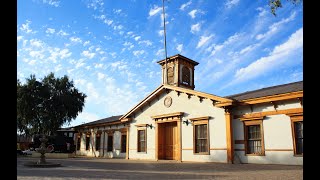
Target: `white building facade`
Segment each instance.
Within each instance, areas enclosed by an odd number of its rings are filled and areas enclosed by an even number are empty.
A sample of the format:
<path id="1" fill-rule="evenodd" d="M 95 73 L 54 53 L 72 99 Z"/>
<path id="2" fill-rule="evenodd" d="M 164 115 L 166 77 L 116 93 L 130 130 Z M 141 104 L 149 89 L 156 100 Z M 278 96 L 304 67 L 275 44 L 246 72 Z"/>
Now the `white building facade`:
<path id="1" fill-rule="evenodd" d="M 162 79 L 163 83 L 124 115 L 114 116 L 74 127 L 78 130 L 77 147 L 76 155 L 112 158 L 118 158 L 152 160 L 167 160 L 209 162 L 236 163 L 280 164 L 303 165 L 303 81 L 266 88 L 225 97 L 218 96 L 194 90 L 194 68 L 198 63 L 179 54 L 158 62 L 161 66 L 163 74 Z"/>

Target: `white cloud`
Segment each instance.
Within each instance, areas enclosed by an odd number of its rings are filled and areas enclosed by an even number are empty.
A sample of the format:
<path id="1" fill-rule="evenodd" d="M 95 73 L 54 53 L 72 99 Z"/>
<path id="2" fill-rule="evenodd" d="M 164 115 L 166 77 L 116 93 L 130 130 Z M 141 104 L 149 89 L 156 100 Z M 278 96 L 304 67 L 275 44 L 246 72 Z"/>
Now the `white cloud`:
<path id="1" fill-rule="evenodd" d="M 71 42 L 78 43 L 82 43 L 82 40 L 78 37 L 71 37 L 69 38 Z"/>
<path id="2" fill-rule="evenodd" d="M 55 66 L 54 70 L 56 71 L 54 72 L 57 72 L 61 70 L 62 69 L 62 65 L 60 64 L 56 66 Z"/>
<path id="3" fill-rule="evenodd" d="M 238 4 L 240 0 L 228 0 L 225 5 L 228 9 L 233 7 L 237 5 Z"/>
<path id="4" fill-rule="evenodd" d="M 88 48 L 90 51 L 93 51 L 95 47 L 93 45 Z"/>
<path id="5" fill-rule="evenodd" d="M 91 53 L 88 51 L 84 51 L 80 54 L 90 59 L 92 59 L 95 55 L 95 53 Z"/>
<path id="6" fill-rule="evenodd" d="M 103 10 L 104 1 L 103 3 L 104 0 L 91 0 L 91 1 L 87 3 L 87 8 L 91 8 L 95 10 L 99 9 L 101 13 Z"/>
<path id="7" fill-rule="evenodd" d="M 193 10 L 188 13 L 191 17 L 192 18 L 194 19 L 195 17 L 195 15 L 197 11 L 195 8 L 194 10 Z"/>
<path id="8" fill-rule="evenodd" d="M 219 63 L 217 64 L 222 64 L 224 62 L 220 59 L 215 59 L 215 62 Z"/>
<path id="9" fill-rule="evenodd" d="M 164 30 L 159 30 L 158 33 L 159 36 L 163 36 L 164 34 Z"/>
<path id="10" fill-rule="evenodd" d="M 44 46 L 44 43 L 40 40 L 35 39 L 31 39 L 30 41 L 30 45 L 35 47 L 39 47 L 39 48 Z"/>
<path id="11" fill-rule="evenodd" d="M 116 30 L 120 30 L 124 27 L 121 25 L 117 25 L 119 26 L 114 26 L 113 29 Z"/>
<path id="12" fill-rule="evenodd" d="M 262 17 L 266 15 L 267 15 L 268 12 L 265 8 L 259 7 L 255 10 L 259 11 L 259 15 L 257 16 Z"/>
<path id="13" fill-rule="evenodd" d="M 34 65 L 36 62 L 36 60 L 31 60 L 31 62 L 30 60 L 28 64 L 30 65 Z"/>
<path id="14" fill-rule="evenodd" d="M 183 10 L 187 7 L 193 2 L 191 0 L 186 3 L 181 5 L 179 9 L 182 10 Z"/>
<path id="15" fill-rule="evenodd" d="M 136 57 L 137 56 L 144 54 L 146 52 L 144 50 L 140 50 L 140 52 L 138 49 L 137 51 L 133 51 L 133 53 Z"/>
<path id="16" fill-rule="evenodd" d="M 123 11 L 120 9 L 113 9 L 113 11 L 115 14 L 119 14 Z"/>
<path id="17" fill-rule="evenodd" d="M 86 81 L 85 79 L 77 79 L 74 81 L 76 86 L 83 85 L 85 85 Z"/>
<path id="18" fill-rule="evenodd" d="M 86 123 L 100 119 L 99 116 L 96 115 L 96 113 L 82 112 L 77 116 L 77 120 L 79 120 L 81 124 L 84 123 Z"/>
<path id="19" fill-rule="evenodd" d="M 69 52 L 69 49 L 65 49 L 61 50 L 59 54 L 61 59 L 67 58 L 71 56 L 72 54 L 72 52 Z"/>
<path id="20" fill-rule="evenodd" d="M 112 66 L 113 70 L 118 69 L 119 70 L 123 70 L 127 69 L 127 65 L 126 62 L 121 61 L 118 61 L 111 63 L 111 68 Z"/>
<path id="21" fill-rule="evenodd" d="M 183 48 L 183 44 L 178 44 L 179 45 L 175 48 L 180 52 L 178 53 L 181 53 Z"/>
<path id="22" fill-rule="evenodd" d="M 98 69 L 99 68 L 103 68 L 103 64 L 101 63 L 97 64 L 95 64 L 95 68 Z"/>
<path id="23" fill-rule="evenodd" d="M 113 58 L 116 58 L 117 54 L 116 52 L 113 52 L 109 53 Z"/>
<path id="24" fill-rule="evenodd" d="M 29 33 L 34 32 L 30 29 L 29 25 L 31 24 L 31 21 L 30 20 L 26 20 L 26 23 L 21 25 L 20 30 L 21 30 L 26 33 Z"/>
<path id="25" fill-rule="evenodd" d="M 67 49 L 62 49 L 62 50 L 59 48 L 49 48 L 50 57 L 48 57 L 48 59 L 54 61 L 52 62 L 56 63 L 58 58 L 63 59 L 71 56 L 72 52 L 68 52 L 70 51 Z"/>
<path id="26" fill-rule="evenodd" d="M 105 19 L 103 22 L 106 24 L 110 26 L 113 22 L 113 20 Z"/>
<path id="27" fill-rule="evenodd" d="M 200 37 L 200 41 L 198 43 L 196 48 L 199 48 L 206 44 L 206 43 L 210 41 L 210 39 L 215 35 L 212 35 L 208 36 L 202 36 Z"/>
<path id="28" fill-rule="evenodd" d="M 269 27 L 269 31 L 263 34 L 258 34 L 256 37 L 257 40 L 260 40 L 264 38 L 269 37 L 276 33 L 282 25 L 291 21 L 294 20 L 295 16 L 296 16 L 296 12 L 293 12 L 289 17 L 273 24 L 270 26 Z"/>
<path id="29" fill-rule="evenodd" d="M 269 55 L 270 56 L 263 57 L 250 64 L 246 67 L 240 69 L 236 72 L 234 81 L 232 82 L 238 82 L 254 78 L 274 68 L 279 66 L 286 61 L 290 61 L 290 55 L 300 50 L 302 50 L 303 44 L 303 28 L 301 28 L 291 35 L 287 41 L 280 45 L 276 46 L 273 50 Z"/>
<path id="30" fill-rule="evenodd" d="M 134 34 L 132 33 L 134 32 L 130 31 L 126 33 L 128 34 L 126 35 L 129 35 Z"/>
<path id="31" fill-rule="evenodd" d="M 30 51 L 29 54 L 32 58 L 43 59 L 45 57 L 42 51 Z"/>
<path id="32" fill-rule="evenodd" d="M 17 40 L 18 42 L 23 39 L 23 36 L 17 36 Z"/>
<path id="33" fill-rule="evenodd" d="M 77 69 L 85 65 L 85 63 L 83 63 L 84 59 L 80 59 L 77 63 L 76 61 L 76 65 L 75 68 Z"/>
<path id="34" fill-rule="evenodd" d="M 157 56 L 163 56 L 164 54 L 164 49 L 159 49 L 156 53 Z"/>
<path id="35" fill-rule="evenodd" d="M 69 75 L 73 73 L 72 72 L 76 69 L 70 69 L 68 70 L 67 71 L 67 72 Z"/>
<path id="36" fill-rule="evenodd" d="M 254 45 L 250 45 L 244 48 L 240 51 L 240 55 L 247 53 L 251 51 L 256 47 L 259 45 L 257 44 L 252 44 Z"/>
<path id="37" fill-rule="evenodd" d="M 63 36 L 65 36 L 70 35 L 68 33 L 62 30 L 61 30 L 56 34 Z"/>
<path id="38" fill-rule="evenodd" d="M 140 36 L 136 36 L 134 39 L 137 41 L 142 37 Z"/>
<path id="39" fill-rule="evenodd" d="M 195 34 L 195 33 L 200 31 L 201 25 L 200 23 L 196 23 L 198 24 L 193 24 L 191 27 L 191 31 L 190 32 L 194 34 Z"/>
<path id="40" fill-rule="evenodd" d="M 103 14 L 99 16 L 94 15 L 94 18 L 97 19 L 102 20 L 106 19 L 106 15 Z"/>
<path id="41" fill-rule="evenodd" d="M 149 12 L 149 17 L 153 16 L 159 13 L 162 9 L 162 7 L 159 7 L 155 5 L 153 9 L 152 7 Z"/>
<path id="42" fill-rule="evenodd" d="M 50 34 L 48 33 L 52 34 L 55 33 L 55 29 L 51 28 L 47 28 L 46 33 Z"/>
<path id="43" fill-rule="evenodd" d="M 149 40 L 145 40 L 143 41 L 139 41 L 138 44 L 145 44 L 147 46 L 151 46 L 152 44 L 153 43 Z"/>
<path id="44" fill-rule="evenodd" d="M 98 72 L 97 76 L 98 74 L 98 80 L 101 80 L 105 78 L 107 76 L 105 74 Z"/>
<path id="45" fill-rule="evenodd" d="M 129 50 L 133 48 L 134 46 L 131 42 L 127 42 L 127 40 L 123 45 L 127 47 L 128 47 Z"/>
<path id="46" fill-rule="evenodd" d="M 210 51 L 212 51 L 210 55 L 211 56 L 212 56 L 219 51 L 220 51 L 225 47 L 232 44 L 233 43 L 237 41 L 241 38 L 242 35 L 238 33 L 235 33 L 235 34 L 231 36 L 225 41 L 221 44 L 214 44 L 205 50 Z"/>
<path id="47" fill-rule="evenodd" d="M 83 46 L 87 46 L 90 42 L 91 41 L 85 41 L 83 44 Z"/>
<path id="48" fill-rule="evenodd" d="M 43 3 L 46 4 L 56 7 L 59 7 L 60 0 L 43 0 Z"/>
<path id="49" fill-rule="evenodd" d="M 122 44 L 125 46 L 131 46 L 132 44 L 133 43 L 127 41 Z"/>

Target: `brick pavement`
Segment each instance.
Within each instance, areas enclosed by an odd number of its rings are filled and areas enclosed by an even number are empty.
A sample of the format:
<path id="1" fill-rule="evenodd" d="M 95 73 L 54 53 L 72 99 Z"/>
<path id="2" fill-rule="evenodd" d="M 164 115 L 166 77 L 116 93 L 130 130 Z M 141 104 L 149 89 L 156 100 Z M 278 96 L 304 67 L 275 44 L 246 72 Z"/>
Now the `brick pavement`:
<path id="1" fill-rule="evenodd" d="M 34 168 L 23 166 L 24 163 L 38 160 L 37 158 L 17 157 L 17 180 L 60 180 L 64 179 L 71 180 L 81 180 L 88 179 L 92 180 L 109 179 L 181 179 L 223 179 L 227 180 L 234 179 L 238 180 L 243 179 L 254 180 L 252 179 L 285 180 L 296 180 L 303 179 L 303 166 L 272 165 L 254 164 L 236 164 L 214 163 L 185 162 L 179 163 L 172 161 L 155 161 L 135 160 L 113 159 L 89 158 L 50 159 L 47 159 L 48 162 L 54 162 L 61 163 L 63 167 L 47 168 Z"/>

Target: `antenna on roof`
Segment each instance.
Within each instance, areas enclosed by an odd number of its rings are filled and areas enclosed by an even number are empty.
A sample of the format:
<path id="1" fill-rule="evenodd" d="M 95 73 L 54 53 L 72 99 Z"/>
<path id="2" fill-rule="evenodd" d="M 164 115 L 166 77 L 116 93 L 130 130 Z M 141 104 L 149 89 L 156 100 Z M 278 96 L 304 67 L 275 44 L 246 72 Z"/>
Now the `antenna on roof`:
<path id="1" fill-rule="evenodd" d="M 163 19 L 164 33 L 164 43 L 165 59 L 165 77 L 164 84 L 168 84 L 168 80 L 167 65 L 167 54 L 166 39 L 166 30 L 165 15 L 164 4 L 164 0 L 162 0 Z"/>

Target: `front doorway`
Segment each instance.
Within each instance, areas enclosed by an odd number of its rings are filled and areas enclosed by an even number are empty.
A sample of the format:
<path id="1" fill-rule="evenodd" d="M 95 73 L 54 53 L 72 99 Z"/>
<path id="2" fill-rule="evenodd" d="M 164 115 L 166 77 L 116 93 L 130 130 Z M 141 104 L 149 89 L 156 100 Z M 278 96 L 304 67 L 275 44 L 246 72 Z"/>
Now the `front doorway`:
<path id="1" fill-rule="evenodd" d="M 176 120 L 173 122 L 158 123 L 158 159 L 173 160 L 179 160 L 179 133 Z"/>

